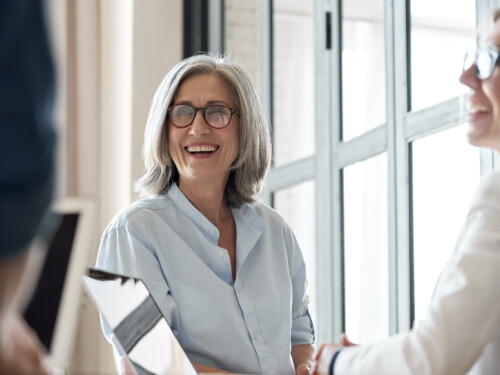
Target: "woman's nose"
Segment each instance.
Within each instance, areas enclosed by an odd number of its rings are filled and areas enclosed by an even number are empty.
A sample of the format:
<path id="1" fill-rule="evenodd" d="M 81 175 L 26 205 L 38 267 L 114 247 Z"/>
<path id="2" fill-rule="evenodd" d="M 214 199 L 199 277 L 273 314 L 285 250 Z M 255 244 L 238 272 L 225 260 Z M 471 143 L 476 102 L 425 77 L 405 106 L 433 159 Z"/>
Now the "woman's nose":
<path id="1" fill-rule="evenodd" d="M 210 127 L 205 121 L 202 110 L 198 110 L 195 115 L 195 117 L 193 121 L 190 126 L 189 132 L 187 132 L 191 135 L 198 136 L 205 134 L 208 134 L 210 131 Z"/>
<path id="2" fill-rule="evenodd" d="M 476 75 L 476 68 L 474 64 L 471 65 L 471 66 L 463 71 L 459 78 L 460 83 L 461 83 L 471 88 L 476 88 L 480 86 L 480 80 Z"/>

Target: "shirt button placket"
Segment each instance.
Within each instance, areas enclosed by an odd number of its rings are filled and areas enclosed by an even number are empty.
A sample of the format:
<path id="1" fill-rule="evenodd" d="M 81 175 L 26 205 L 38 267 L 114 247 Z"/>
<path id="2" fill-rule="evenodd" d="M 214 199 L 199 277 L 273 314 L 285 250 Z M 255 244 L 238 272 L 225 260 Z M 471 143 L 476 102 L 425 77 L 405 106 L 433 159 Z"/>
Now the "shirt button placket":
<path id="1" fill-rule="evenodd" d="M 253 345 L 259 359 L 259 361 L 264 367 L 272 368 L 272 364 L 270 367 L 269 356 L 267 349 L 263 342 L 253 309 L 246 296 L 243 289 L 239 285 L 235 285 L 234 289 L 237 295 L 237 299 L 239 303 L 242 310 L 246 326 Z"/>

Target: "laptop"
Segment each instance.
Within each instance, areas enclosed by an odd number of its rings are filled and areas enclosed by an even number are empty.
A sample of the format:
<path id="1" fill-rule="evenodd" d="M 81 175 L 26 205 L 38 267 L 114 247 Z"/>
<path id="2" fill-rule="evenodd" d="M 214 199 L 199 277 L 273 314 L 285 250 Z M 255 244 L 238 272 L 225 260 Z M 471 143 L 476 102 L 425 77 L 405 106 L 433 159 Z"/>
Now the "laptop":
<path id="1" fill-rule="evenodd" d="M 109 338 L 117 350 L 119 355 L 124 358 L 130 368 L 138 375 L 171 375 L 197 375 L 195 370 L 159 309 L 146 286 L 141 280 L 92 268 L 89 268 L 83 278 L 83 285 L 101 315 L 110 332 Z"/>
<path id="2" fill-rule="evenodd" d="M 32 297 L 23 314 L 26 321 L 36 333 L 46 350 L 45 360 L 51 369 L 62 374 L 66 373 L 69 369 L 81 313 L 82 295 L 81 276 L 85 271 L 92 257 L 91 250 L 95 248 L 97 238 L 98 205 L 96 199 L 79 197 L 59 197 L 53 204 L 51 210 L 59 219 L 54 235 L 45 247 L 47 251 L 38 254 L 46 254 L 36 283 Z"/>

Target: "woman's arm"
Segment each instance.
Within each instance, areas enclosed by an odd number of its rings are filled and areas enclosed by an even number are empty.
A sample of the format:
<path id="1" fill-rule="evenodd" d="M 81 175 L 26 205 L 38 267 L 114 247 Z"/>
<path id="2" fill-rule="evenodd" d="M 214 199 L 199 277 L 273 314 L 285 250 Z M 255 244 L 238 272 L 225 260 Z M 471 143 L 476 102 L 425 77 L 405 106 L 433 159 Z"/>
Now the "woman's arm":
<path id="1" fill-rule="evenodd" d="M 315 348 L 313 344 L 315 339 L 313 323 L 308 311 L 309 298 L 306 293 L 307 284 L 307 280 L 305 264 L 299 245 L 291 229 L 287 229 L 287 247 L 288 251 L 294 254 L 288 258 L 292 260 L 290 267 L 290 272 L 292 276 L 292 286 L 293 290 L 292 305 L 291 354 L 295 369 L 297 375 L 307 375 L 312 373 L 314 362 Z"/>
<path id="2" fill-rule="evenodd" d="M 313 366 L 315 361 L 314 362 L 314 357 L 315 349 L 313 345 L 296 345 L 291 347 L 291 355 L 293 360 L 297 375 L 307 375 L 312 373 Z"/>
<path id="3" fill-rule="evenodd" d="M 196 363 L 192 363 L 193 367 L 195 368 L 196 372 L 200 374 L 203 373 L 222 373 L 233 374 L 230 372 L 226 371 L 212 367 Z"/>

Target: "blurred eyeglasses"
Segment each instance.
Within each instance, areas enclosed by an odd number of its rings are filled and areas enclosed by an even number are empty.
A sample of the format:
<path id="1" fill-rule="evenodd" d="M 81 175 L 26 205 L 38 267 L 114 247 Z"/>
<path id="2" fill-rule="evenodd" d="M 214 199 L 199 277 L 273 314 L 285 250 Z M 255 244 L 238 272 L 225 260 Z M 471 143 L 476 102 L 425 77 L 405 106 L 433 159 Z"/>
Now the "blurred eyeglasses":
<path id="1" fill-rule="evenodd" d="M 179 128 L 183 128 L 192 124 L 196 116 L 196 113 L 201 110 L 205 121 L 210 127 L 218 129 L 226 127 L 230 122 L 233 114 L 235 113 L 239 115 L 239 111 L 230 108 L 224 105 L 214 104 L 216 105 L 209 105 L 205 107 L 200 107 L 196 108 L 186 104 L 173 105 L 168 110 L 168 117 L 173 125 Z"/>
<path id="2" fill-rule="evenodd" d="M 473 65 L 475 66 L 475 72 L 478 79 L 484 80 L 490 77 L 492 74 L 496 65 L 500 64 L 500 55 L 499 51 L 493 48 L 488 48 L 466 53 L 464 60 L 463 66 L 463 70 L 466 71 Z"/>

